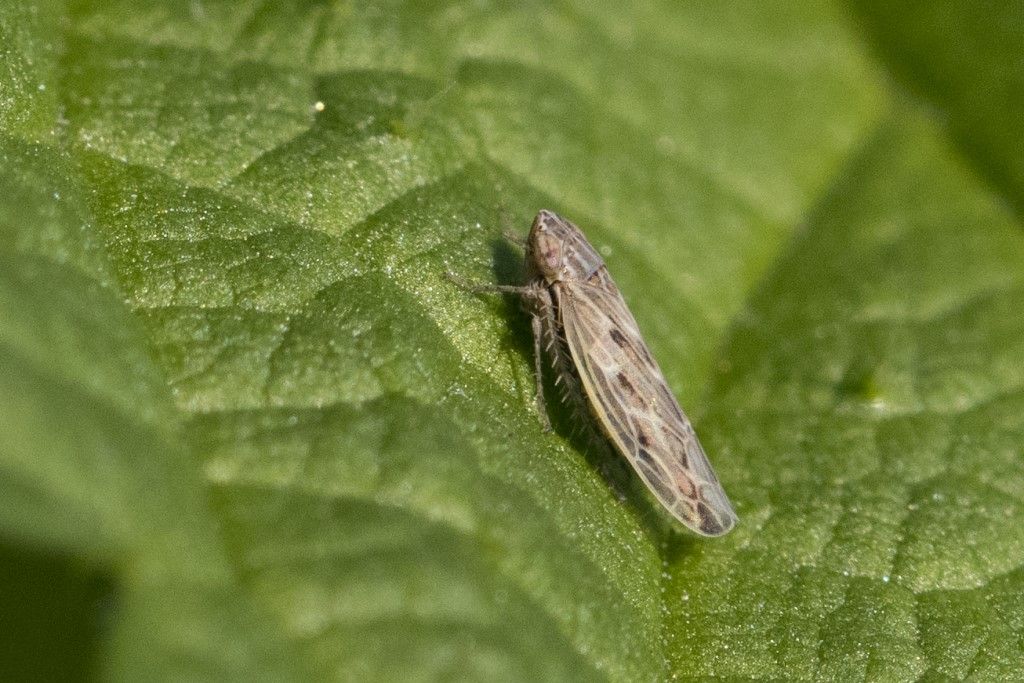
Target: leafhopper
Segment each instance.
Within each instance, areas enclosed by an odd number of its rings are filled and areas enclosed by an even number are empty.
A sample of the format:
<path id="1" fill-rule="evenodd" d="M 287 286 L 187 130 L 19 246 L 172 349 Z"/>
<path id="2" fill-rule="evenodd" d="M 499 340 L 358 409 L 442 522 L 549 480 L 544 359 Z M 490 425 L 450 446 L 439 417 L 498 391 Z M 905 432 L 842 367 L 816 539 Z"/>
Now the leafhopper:
<path id="1" fill-rule="evenodd" d="M 525 298 L 532 316 L 537 405 L 543 426 L 550 429 L 543 397 L 542 378 L 542 350 L 548 351 L 558 374 L 556 381 L 565 384 L 569 391 L 581 393 L 604 434 L 626 459 L 661 503 L 685 526 L 703 536 L 720 536 L 732 529 L 738 519 L 706 456 L 688 418 L 681 409 L 641 335 L 636 322 L 601 258 L 577 226 L 552 212 L 542 209 L 536 216 L 525 244 L 528 282 L 522 286 L 477 285 L 472 290 L 512 292 Z"/>

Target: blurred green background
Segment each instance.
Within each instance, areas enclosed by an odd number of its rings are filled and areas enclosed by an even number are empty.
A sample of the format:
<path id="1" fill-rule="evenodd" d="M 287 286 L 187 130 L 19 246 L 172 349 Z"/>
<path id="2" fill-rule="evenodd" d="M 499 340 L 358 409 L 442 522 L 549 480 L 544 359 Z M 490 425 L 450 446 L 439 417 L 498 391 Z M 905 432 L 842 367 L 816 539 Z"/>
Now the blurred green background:
<path id="1" fill-rule="evenodd" d="M 0 5 L 0 674 L 4 679 L 257 680 L 1009 680 L 1024 671 L 1024 142 L 1024 7 L 1021 3 L 885 2 L 432 2 L 75 0 Z M 443 278 L 447 269 L 471 279 L 514 283 L 522 269 L 501 231 L 525 231 L 538 208 L 556 209 L 579 224 L 603 253 L 736 505 L 742 524 L 722 540 L 702 540 L 672 527 L 616 457 L 572 434 L 572 417 L 554 407 L 555 434 L 542 434 L 533 409 L 529 325 L 513 300 L 468 296 Z"/>

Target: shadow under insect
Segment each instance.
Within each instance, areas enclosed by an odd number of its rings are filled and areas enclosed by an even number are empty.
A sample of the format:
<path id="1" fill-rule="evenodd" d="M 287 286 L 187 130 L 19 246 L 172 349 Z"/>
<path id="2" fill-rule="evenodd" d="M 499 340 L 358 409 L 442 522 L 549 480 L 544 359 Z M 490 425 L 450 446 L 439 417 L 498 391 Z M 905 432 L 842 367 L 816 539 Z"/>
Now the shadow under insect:
<path id="1" fill-rule="evenodd" d="M 558 377 L 564 372 L 574 373 L 574 369 L 560 370 L 550 352 L 545 350 L 542 364 L 544 407 L 554 432 L 561 436 L 577 451 L 583 454 L 588 464 L 598 471 L 615 496 L 632 510 L 649 537 L 660 545 L 678 534 L 671 521 L 623 456 L 619 454 L 602 431 L 598 422 L 591 412 L 578 377 Z M 510 325 L 510 338 L 516 350 L 533 363 L 534 346 L 530 325 L 531 312 L 527 303 L 516 293 L 503 293 L 501 297 Z M 527 281 L 522 250 L 505 239 L 498 239 L 492 244 L 493 268 L 496 282 L 501 285 L 521 286 Z M 532 375 L 530 392 L 535 391 Z M 537 430 L 543 429 L 538 420 Z"/>

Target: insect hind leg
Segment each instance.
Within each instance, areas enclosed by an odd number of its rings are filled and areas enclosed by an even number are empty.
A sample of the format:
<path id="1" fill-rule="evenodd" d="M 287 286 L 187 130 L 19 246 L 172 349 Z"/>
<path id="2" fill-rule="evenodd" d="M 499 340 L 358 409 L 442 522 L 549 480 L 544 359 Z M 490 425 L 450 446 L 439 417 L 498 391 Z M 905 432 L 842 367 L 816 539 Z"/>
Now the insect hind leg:
<path id="1" fill-rule="evenodd" d="M 544 290 L 538 298 L 534 314 L 535 358 L 540 358 L 542 354 L 538 344 L 543 346 L 552 363 L 555 374 L 554 384 L 556 389 L 560 390 L 562 403 L 568 403 L 573 416 L 573 432 L 581 425 L 590 425 L 581 385 L 573 367 L 557 317 L 555 306 L 548 291 Z M 538 377 L 538 393 L 540 390 L 540 367 L 538 363 L 537 373 Z M 542 420 L 546 425 L 550 420 Z"/>

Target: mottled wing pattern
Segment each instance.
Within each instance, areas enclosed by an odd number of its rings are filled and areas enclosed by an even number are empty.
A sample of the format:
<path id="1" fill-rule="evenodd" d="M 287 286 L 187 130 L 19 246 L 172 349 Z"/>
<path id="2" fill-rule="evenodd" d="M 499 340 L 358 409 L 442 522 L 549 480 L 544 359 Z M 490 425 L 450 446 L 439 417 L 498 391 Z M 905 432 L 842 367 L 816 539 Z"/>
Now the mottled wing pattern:
<path id="1" fill-rule="evenodd" d="M 734 526 L 737 518 L 727 497 L 711 467 L 689 421 L 682 411 L 642 338 L 637 324 L 603 264 L 585 279 L 561 281 L 554 285 L 558 311 L 566 342 L 593 411 L 609 436 L 661 502 L 683 523 L 696 532 L 711 536 L 723 535 Z"/>

